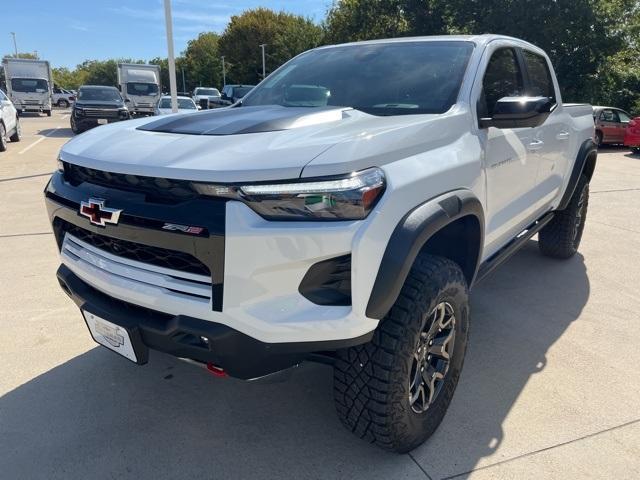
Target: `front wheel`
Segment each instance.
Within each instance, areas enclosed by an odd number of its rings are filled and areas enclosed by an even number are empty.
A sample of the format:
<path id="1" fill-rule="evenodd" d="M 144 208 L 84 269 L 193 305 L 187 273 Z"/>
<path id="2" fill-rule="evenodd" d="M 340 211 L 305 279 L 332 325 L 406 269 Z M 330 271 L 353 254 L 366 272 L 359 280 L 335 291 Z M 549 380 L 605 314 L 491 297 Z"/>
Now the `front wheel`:
<path id="1" fill-rule="evenodd" d="M 76 134 L 82 133 L 82 131 L 78 126 L 73 115 L 74 114 L 71 115 L 70 124 L 71 128 L 73 133 Z"/>
<path id="2" fill-rule="evenodd" d="M 596 134 L 595 138 L 597 147 L 600 148 L 603 146 L 603 134 L 601 131 L 597 131 Z"/>
<path id="3" fill-rule="evenodd" d="M 18 117 L 16 117 L 16 125 L 15 130 L 13 134 L 10 138 L 11 142 L 19 142 L 21 139 L 21 126 L 20 121 Z"/>
<path id="4" fill-rule="evenodd" d="M 47 116 L 50 117 L 52 116 L 52 111 L 50 110 L 45 110 L 44 113 L 46 113 Z"/>
<path id="5" fill-rule="evenodd" d="M 338 351 L 334 369 L 334 398 L 338 415 L 342 423 L 356 435 L 387 450 L 404 453 L 420 445 L 432 435 L 442 420 L 450 403 L 461 372 L 468 339 L 469 321 L 468 287 L 460 267 L 450 260 L 440 257 L 422 254 L 417 258 L 393 307 L 379 325 L 369 343 Z"/>

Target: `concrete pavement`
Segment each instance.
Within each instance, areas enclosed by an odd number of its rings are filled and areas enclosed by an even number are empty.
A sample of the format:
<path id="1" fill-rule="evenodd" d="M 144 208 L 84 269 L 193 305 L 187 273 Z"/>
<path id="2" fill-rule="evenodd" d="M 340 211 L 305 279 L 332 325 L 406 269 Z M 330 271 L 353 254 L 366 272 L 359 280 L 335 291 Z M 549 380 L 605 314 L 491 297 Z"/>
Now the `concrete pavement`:
<path id="1" fill-rule="evenodd" d="M 580 254 L 565 263 L 543 258 L 534 240 L 472 292 L 471 343 L 458 389 L 446 418 L 432 440 L 408 455 L 391 455 L 356 439 L 339 424 L 333 409 L 330 367 L 312 364 L 303 365 L 287 383 L 255 384 L 213 378 L 202 370 L 153 352 L 148 366 L 138 368 L 93 343 L 77 309 L 60 290 L 53 274 L 59 262 L 42 200 L 42 191 L 61 145 L 71 136 L 66 112 L 55 112 L 53 117 L 23 117 L 24 140 L 0 155 L 0 293 L 0 357 L 4 369 L 0 377 L 0 477 L 9 479 L 194 478 L 432 479 L 441 478 L 640 478 L 640 293 L 640 158 L 620 148 L 601 152 L 592 186 L 588 217 Z"/>

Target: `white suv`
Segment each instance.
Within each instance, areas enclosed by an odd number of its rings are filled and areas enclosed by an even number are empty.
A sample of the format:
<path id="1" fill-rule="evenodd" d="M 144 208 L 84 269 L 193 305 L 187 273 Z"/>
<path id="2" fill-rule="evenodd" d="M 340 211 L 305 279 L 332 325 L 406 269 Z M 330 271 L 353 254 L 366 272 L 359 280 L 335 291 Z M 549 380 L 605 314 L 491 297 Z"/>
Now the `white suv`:
<path id="1" fill-rule="evenodd" d="M 413 449 L 433 433 L 447 410 L 461 372 L 470 326 L 469 289 L 537 233 L 542 254 L 560 258 L 572 257 L 579 246 L 587 211 L 589 181 L 597 161 L 591 105 L 564 105 L 547 54 L 527 42 L 507 37 L 481 36 L 406 38 L 323 47 L 301 54 L 282 66 L 231 108 L 132 121 L 100 127 L 67 142 L 60 153 L 60 169 L 45 188 L 46 202 L 63 263 L 56 274 L 64 291 L 79 305 L 95 341 L 139 364 L 147 362 L 150 348 L 202 364 L 215 374 L 250 379 L 271 374 L 311 359 L 334 364 L 334 398 L 341 421 L 355 434 L 386 449 L 402 452 Z"/>
<path id="2" fill-rule="evenodd" d="M 19 142 L 21 138 L 21 131 L 20 120 L 16 109 L 11 101 L 1 89 L 0 92 L 0 152 L 7 150 L 7 141 Z"/>

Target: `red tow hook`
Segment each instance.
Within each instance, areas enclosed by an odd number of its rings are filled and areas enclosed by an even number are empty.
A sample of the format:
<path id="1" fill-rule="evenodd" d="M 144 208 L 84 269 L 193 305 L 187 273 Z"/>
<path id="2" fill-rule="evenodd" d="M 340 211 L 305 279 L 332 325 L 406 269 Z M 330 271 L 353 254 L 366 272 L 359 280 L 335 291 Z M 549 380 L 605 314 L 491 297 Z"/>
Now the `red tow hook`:
<path id="1" fill-rule="evenodd" d="M 207 370 L 213 375 L 220 378 L 223 378 L 228 376 L 226 372 L 222 368 L 217 366 L 210 362 L 208 362 L 206 366 Z"/>

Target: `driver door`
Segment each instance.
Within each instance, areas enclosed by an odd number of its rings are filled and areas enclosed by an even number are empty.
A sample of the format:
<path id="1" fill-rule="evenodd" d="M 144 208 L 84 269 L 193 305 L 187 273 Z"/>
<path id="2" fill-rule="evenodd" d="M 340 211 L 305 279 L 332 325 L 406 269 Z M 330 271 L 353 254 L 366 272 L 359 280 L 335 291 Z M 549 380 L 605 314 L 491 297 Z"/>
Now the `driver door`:
<path id="1" fill-rule="evenodd" d="M 534 213 L 536 200 L 534 196 L 538 166 L 536 151 L 535 129 L 529 128 L 502 129 L 490 127 L 479 131 L 479 136 L 484 145 L 484 168 L 486 180 L 486 230 L 485 244 L 487 255 L 492 254 L 521 231 L 527 225 Z M 482 79 L 482 85 L 477 104 L 478 117 L 491 117 L 496 103 L 500 98 L 507 97 L 521 96 L 525 94 L 523 67 L 515 49 L 510 47 L 499 47 L 492 52 Z"/>
<path id="2" fill-rule="evenodd" d="M 6 129 L 7 134 L 10 134 L 16 126 L 16 119 L 17 113 L 12 103 L 4 93 L 0 90 L 0 116 L 2 119 Z"/>

